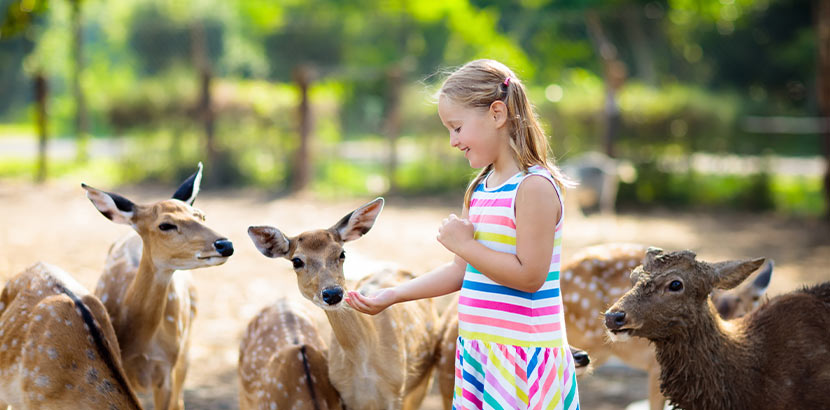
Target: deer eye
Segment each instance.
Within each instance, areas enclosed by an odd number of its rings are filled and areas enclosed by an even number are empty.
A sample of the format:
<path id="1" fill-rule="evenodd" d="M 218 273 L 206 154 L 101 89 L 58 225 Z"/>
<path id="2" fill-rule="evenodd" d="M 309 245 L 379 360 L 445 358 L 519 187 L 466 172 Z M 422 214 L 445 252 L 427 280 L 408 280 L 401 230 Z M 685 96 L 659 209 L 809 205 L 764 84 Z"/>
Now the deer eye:
<path id="1" fill-rule="evenodd" d="M 177 229 L 176 225 L 175 225 L 168 223 L 162 223 L 159 225 L 159 229 L 162 231 L 166 231 L 175 230 Z"/>
<path id="2" fill-rule="evenodd" d="M 346 255 L 345 256 L 345 251 L 341 251 L 341 253 L 339 257 L 341 260 L 345 259 Z"/>
<path id="3" fill-rule="evenodd" d="M 674 280 L 669 284 L 668 289 L 673 292 L 677 292 L 683 289 L 683 284 L 682 282 L 678 280 Z"/>
<path id="4" fill-rule="evenodd" d="M 291 259 L 294 269 L 299 269 L 305 266 L 305 264 L 300 258 L 294 257 L 296 258 Z"/>

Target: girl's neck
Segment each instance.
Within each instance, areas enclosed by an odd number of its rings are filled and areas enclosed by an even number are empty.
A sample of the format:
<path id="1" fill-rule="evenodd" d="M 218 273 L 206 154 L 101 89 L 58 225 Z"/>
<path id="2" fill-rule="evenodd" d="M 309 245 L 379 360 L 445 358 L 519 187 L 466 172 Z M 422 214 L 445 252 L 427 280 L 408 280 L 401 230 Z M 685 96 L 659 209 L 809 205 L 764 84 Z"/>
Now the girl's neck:
<path id="1" fill-rule="evenodd" d="M 512 157 L 512 155 L 501 155 L 493 164 L 493 170 L 491 175 L 487 178 L 486 185 L 488 188 L 498 186 L 502 184 L 519 172 L 521 169 L 516 161 Z"/>

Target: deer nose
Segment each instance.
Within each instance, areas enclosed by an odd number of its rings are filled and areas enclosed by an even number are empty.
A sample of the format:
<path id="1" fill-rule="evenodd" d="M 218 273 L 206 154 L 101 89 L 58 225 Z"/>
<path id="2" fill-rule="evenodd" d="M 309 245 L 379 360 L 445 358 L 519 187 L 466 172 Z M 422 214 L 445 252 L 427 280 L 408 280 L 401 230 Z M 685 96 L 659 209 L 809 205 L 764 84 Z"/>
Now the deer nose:
<path id="1" fill-rule="evenodd" d="M 616 312 L 605 312 L 605 324 L 608 329 L 618 329 L 622 327 L 625 323 L 625 317 L 626 315 L 624 311 L 620 311 Z"/>
<path id="2" fill-rule="evenodd" d="M 590 361 L 589 355 L 586 352 L 582 351 L 576 351 L 578 352 L 574 352 L 573 357 L 575 363 L 577 367 L 584 367 L 589 365 Z"/>
<path id="3" fill-rule="evenodd" d="M 325 302 L 330 305 L 334 305 L 340 302 L 343 296 L 343 292 L 342 288 L 338 287 L 333 287 L 331 288 L 327 288 L 322 291 L 322 297 Z"/>
<path id="4" fill-rule="evenodd" d="M 232 255 L 234 251 L 233 245 L 231 241 L 227 239 L 219 239 L 214 242 L 214 247 L 216 251 L 220 253 L 220 255 L 224 257 L 228 257 Z"/>

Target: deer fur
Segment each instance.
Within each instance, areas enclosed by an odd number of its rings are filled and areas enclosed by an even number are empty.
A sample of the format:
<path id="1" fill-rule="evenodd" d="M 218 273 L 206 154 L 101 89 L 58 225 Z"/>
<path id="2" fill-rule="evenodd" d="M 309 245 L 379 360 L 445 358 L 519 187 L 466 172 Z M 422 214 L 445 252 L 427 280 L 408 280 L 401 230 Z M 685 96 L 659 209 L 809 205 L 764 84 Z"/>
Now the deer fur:
<path id="1" fill-rule="evenodd" d="M 340 397 L 329 378 L 326 344 L 320 335 L 315 324 L 303 306 L 287 299 L 280 299 L 274 304 L 265 308 L 250 321 L 240 346 L 238 373 L 240 383 L 239 402 L 241 410 L 293 409 L 298 410 L 339 410 L 343 408 Z"/>
<path id="2" fill-rule="evenodd" d="M 302 295 L 324 310 L 333 331 L 329 347 L 329 374 L 332 384 L 339 391 L 347 408 L 371 410 L 417 409 L 430 387 L 438 329 L 436 316 L 432 301 L 428 299 L 397 304 L 374 316 L 369 316 L 353 310 L 344 301 L 346 285 L 342 267 L 346 256 L 342 246 L 345 242 L 357 239 L 370 230 L 383 207 L 383 198 L 378 198 L 347 215 L 329 229 L 311 231 L 289 238 L 275 228 L 267 226 L 250 227 L 248 232 L 256 246 L 265 256 L 275 258 L 282 257 L 292 261 Z M 356 285 L 360 292 L 367 293 L 412 279 L 412 274 L 401 271 L 386 270 L 367 276 Z"/>
<path id="3" fill-rule="evenodd" d="M 697 261 L 692 251 L 682 251 L 665 254 L 660 249 L 650 248 L 647 253 L 644 264 L 633 271 L 631 277 L 634 286 L 605 313 L 605 322 L 611 337 L 632 336 L 646 338 L 655 345 L 657 360 L 661 367 L 661 389 L 672 404 L 684 409 L 811 409 L 828 408 L 827 387 L 830 381 L 830 281 L 775 297 L 748 315 L 729 321 L 721 319 L 708 296 L 714 288 L 733 289 L 764 262 L 763 258 L 750 260 L 713 263 Z"/>
<path id="4" fill-rule="evenodd" d="M 72 410 L 81 408 L 99 410 L 139 410 L 141 406 L 126 378 L 121 362 L 117 340 L 105 308 L 98 299 L 91 295 L 69 275 L 58 268 L 44 263 L 37 263 L 9 280 L 0 295 L 0 408 L 5 410 L 7 404 L 16 409 Z"/>

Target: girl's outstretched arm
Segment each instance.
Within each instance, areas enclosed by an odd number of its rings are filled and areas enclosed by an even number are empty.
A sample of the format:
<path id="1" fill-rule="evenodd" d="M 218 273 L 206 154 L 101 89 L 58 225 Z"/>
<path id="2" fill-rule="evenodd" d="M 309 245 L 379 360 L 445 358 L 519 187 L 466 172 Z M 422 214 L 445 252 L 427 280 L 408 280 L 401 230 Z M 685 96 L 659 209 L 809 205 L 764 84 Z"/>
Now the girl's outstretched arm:
<path id="1" fill-rule="evenodd" d="M 373 315 L 379 313 L 393 304 L 408 301 L 445 295 L 460 290 L 462 285 L 467 262 L 456 254 L 452 261 L 441 266 L 412 280 L 391 288 L 383 289 L 371 296 L 366 296 L 354 291 L 349 291 L 346 301 L 352 308 L 361 312 Z M 465 206 L 462 215 L 468 215 L 467 207 Z"/>
<path id="2" fill-rule="evenodd" d="M 559 196 L 550 181 L 540 176 L 530 176 L 522 182 L 518 189 L 515 206 L 516 218 L 516 255 L 491 250 L 473 238 L 473 226 L 468 220 L 451 215 L 444 223 L 439 234 L 439 241 L 448 249 L 468 262 L 480 272 L 497 283 L 526 292 L 536 292 L 546 280 L 553 250 L 555 229 L 557 222 L 561 216 L 561 204 Z"/>
<path id="3" fill-rule="evenodd" d="M 379 313 L 393 304 L 408 301 L 445 295 L 459 290 L 462 285 L 466 263 L 457 255 L 452 261 L 414 279 L 394 287 L 383 289 L 371 296 L 365 296 L 356 291 L 349 291 L 346 301 L 352 308 L 361 312 L 373 315 Z"/>

